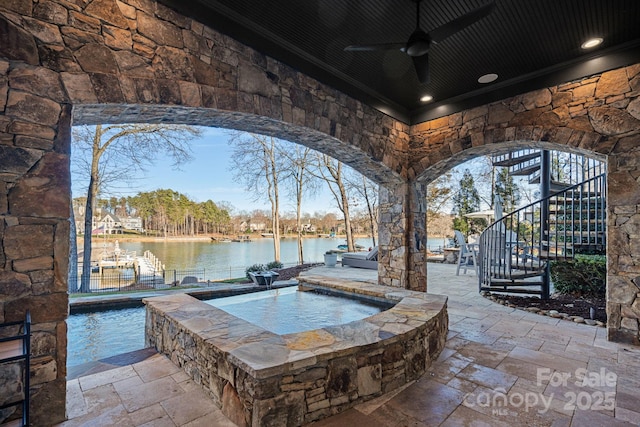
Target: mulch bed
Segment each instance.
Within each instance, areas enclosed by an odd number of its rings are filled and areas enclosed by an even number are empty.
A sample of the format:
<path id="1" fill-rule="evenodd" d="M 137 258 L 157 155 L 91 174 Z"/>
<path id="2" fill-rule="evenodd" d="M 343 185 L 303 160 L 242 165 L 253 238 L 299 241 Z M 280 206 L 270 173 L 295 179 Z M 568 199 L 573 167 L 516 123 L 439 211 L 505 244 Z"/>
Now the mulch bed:
<path id="1" fill-rule="evenodd" d="M 590 316 L 590 307 L 596 307 L 596 315 L 594 320 L 597 320 L 606 323 L 607 318 L 606 311 L 606 302 L 604 298 L 578 298 L 566 295 L 554 295 L 547 301 L 534 297 L 506 296 L 492 294 L 509 304 L 512 304 L 520 308 L 535 307 L 546 311 L 555 310 L 561 313 L 566 313 L 570 316 L 579 316 L 589 320 Z"/>
<path id="2" fill-rule="evenodd" d="M 308 264 L 303 264 L 292 267 L 284 268 L 276 270 L 279 274 L 277 280 L 288 280 L 297 277 L 301 272 L 305 271 L 322 264 L 315 263 L 315 264 L 310 263 Z"/>

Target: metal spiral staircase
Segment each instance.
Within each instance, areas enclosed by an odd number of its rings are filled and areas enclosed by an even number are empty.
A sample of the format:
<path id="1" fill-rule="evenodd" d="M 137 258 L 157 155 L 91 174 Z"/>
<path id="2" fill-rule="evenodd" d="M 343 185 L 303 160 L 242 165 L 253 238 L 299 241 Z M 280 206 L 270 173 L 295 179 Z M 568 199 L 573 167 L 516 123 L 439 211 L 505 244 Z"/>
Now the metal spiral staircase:
<path id="1" fill-rule="evenodd" d="M 492 158 L 494 166 L 508 167 L 511 175 L 529 176 L 529 183 L 539 183 L 541 187 L 541 199 L 505 215 L 498 219 L 482 232 L 479 240 L 478 259 L 479 290 L 484 291 L 538 295 L 545 300 L 550 295 L 549 262 L 555 259 L 568 259 L 579 253 L 604 253 L 606 233 L 606 165 L 600 161 L 574 154 L 528 149 L 513 152 Z"/>

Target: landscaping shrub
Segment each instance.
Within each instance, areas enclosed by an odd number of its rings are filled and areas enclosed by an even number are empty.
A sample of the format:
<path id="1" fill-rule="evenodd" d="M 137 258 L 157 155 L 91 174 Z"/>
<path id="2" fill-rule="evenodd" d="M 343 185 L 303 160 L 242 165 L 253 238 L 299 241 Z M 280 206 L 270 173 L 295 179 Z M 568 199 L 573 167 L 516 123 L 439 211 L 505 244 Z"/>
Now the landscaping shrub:
<path id="1" fill-rule="evenodd" d="M 283 267 L 283 265 L 281 262 L 277 261 L 273 261 L 269 263 L 266 265 L 267 270 L 279 269 Z"/>
<path id="2" fill-rule="evenodd" d="M 551 263 L 551 278 L 555 288 L 558 293 L 578 297 L 604 297 L 606 290 L 606 256 L 598 255 L 576 255 L 573 260 L 567 260 L 555 261 Z"/>

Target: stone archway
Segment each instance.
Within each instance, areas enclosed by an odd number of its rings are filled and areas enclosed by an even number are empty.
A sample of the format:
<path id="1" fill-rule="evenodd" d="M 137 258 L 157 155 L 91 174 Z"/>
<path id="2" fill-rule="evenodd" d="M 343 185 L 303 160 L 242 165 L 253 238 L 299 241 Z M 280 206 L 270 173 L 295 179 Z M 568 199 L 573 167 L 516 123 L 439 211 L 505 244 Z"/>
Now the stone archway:
<path id="1" fill-rule="evenodd" d="M 608 138 L 601 138 L 606 142 L 602 145 L 593 145 L 599 151 L 593 151 L 577 146 L 559 143 L 550 138 L 544 141 L 523 140 L 515 141 L 495 141 L 490 145 L 472 147 L 446 158 L 424 170 L 418 181 L 428 183 L 454 166 L 479 155 L 500 154 L 516 148 L 530 148 L 553 149 L 584 154 L 604 161 L 608 164 L 607 181 L 607 294 L 608 336 L 610 340 L 638 345 L 640 338 L 638 330 L 638 319 L 640 319 L 640 284 L 638 278 L 638 265 L 636 244 L 638 223 L 637 210 L 640 200 L 637 175 L 633 172 L 637 159 L 640 138 L 636 136 L 612 141 Z M 546 135 L 563 135 L 560 130 L 547 129 Z M 598 141 L 597 135 L 588 134 L 585 140 Z M 603 146 L 607 154 L 603 156 Z"/>
<path id="2" fill-rule="evenodd" d="M 225 128 L 267 135 L 297 143 L 329 155 L 350 166 L 380 185 L 393 185 L 403 181 L 402 177 L 381 160 L 384 156 L 372 146 L 368 146 L 368 152 L 364 152 L 358 147 L 342 142 L 336 137 L 319 130 L 293 124 L 269 117 L 256 114 L 199 107 L 160 105 L 115 105 L 89 104 L 89 105 L 73 105 L 73 125 L 92 125 L 104 123 L 168 123 Z"/>
<path id="3" fill-rule="evenodd" d="M 415 186 L 430 182 L 445 170 L 476 155 L 529 147 L 552 148 L 590 154 L 594 157 L 607 160 L 608 167 L 607 184 L 607 255 L 608 259 L 607 290 L 608 335 L 610 340 L 640 344 L 640 300 L 637 296 L 640 289 L 640 260 L 635 242 L 638 238 L 637 225 L 640 221 L 640 184 L 638 170 L 640 163 L 640 65 L 634 65 L 576 81 L 528 93 L 417 125 L 412 127 L 412 152 L 410 156 L 409 176 L 414 177 Z M 423 230 L 416 230 L 415 234 L 421 234 Z"/>

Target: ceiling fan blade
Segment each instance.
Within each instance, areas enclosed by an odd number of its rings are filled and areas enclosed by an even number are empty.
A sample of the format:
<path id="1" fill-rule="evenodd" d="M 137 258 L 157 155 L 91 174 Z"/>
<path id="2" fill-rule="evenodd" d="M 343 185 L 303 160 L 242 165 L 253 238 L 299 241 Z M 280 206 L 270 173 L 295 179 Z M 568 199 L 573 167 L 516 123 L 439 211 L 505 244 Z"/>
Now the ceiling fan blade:
<path id="1" fill-rule="evenodd" d="M 344 48 L 344 51 L 376 51 L 395 50 L 399 50 L 405 48 L 406 43 L 383 43 L 379 44 L 359 45 L 351 45 Z"/>
<path id="2" fill-rule="evenodd" d="M 491 2 L 453 20 L 429 32 L 432 41 L 438 43 L 457 32 L 463 29 L 481 19 L 491 13 L 495 6 L 495 2 L 491 0 Z"/>
<path id="3" fill-rule="evenodd" d="M 429 61 L 428 54 L 423 54 L 425 55 L 412 57 L 412 58 L 417 75 L 419 82 L 427 85 L 430 81 L 429 65 Z"/>

